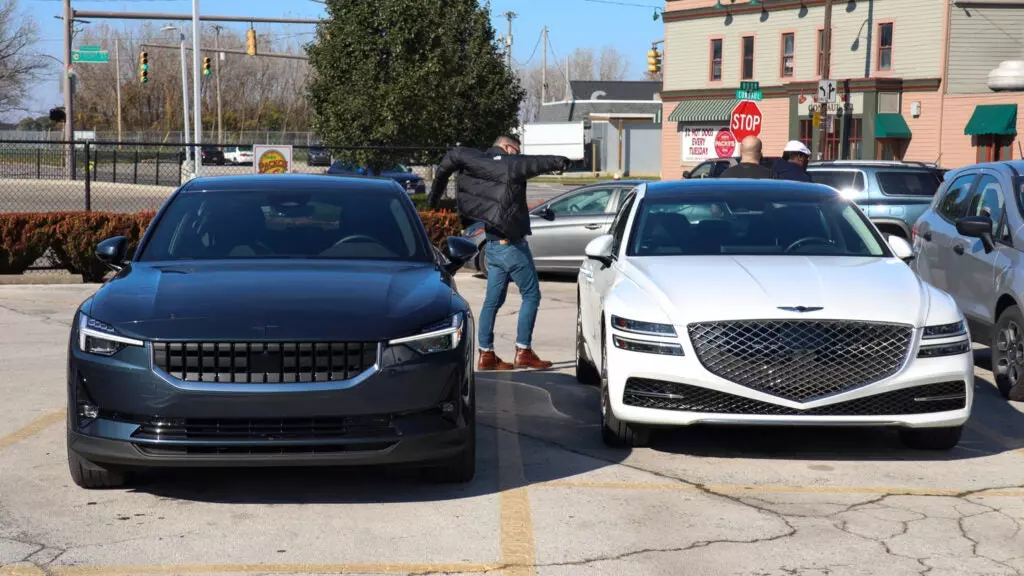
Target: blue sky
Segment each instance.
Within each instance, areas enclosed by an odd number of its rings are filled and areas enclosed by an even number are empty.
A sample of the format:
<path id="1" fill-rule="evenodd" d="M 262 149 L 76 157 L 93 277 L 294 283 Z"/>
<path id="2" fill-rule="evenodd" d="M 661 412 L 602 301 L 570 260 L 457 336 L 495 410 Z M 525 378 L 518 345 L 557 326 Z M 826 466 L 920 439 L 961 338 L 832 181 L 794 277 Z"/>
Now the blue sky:
<path id="1" fill-rule="evenodd" d="M 548 53 L 549 63 L 557 56 L 561 62 L 577 47 L 600 47 L 606 44 L 614 45 L 629 57 L 629 79 L 640 79 L 646 67 L 646 54 L 651 41 L 663 38 L 663 23 L 652 19 L 655 6 L 665 5 L 654 0 L 491 0 L 492 21 L 499 36 L 505 33 L 508 23 L 500 14 L 510 9 L 519 15 L 513 22 L 513 58 L 520 63 L 540 63 L 541 49 L 536 50 L 542 27 L 547 24 L 552 51 Z M 203 14 L 263 17 L 289 17 L 314 18 L 323 15 L 323 5 L 309 0 L 200 0 L 200 9 Z M 39 27 L 40 51 L 62 60 L 62 22 L 53 17 L 62 14 L 62 0 L 20 0 L 21 9 L 35 17 Z M 78 10 L 191 13 L 192 0 L 73 0 L 73 7 Z M 55 65 L 50 76 L 33 89 L 28 105 L 34 113 L 43 114 L 52 106 L 61 104 L 63 96 L 58 92 L 60 69 Z M 313 27 L 300 25 L 290 25 L 273 29 L 285 33 L 300 33 Z M 110 20 L 115 27 L 133 27 L 139 21 Z M 257 25 L 257 30 L 265 30 L 272 25 Z M 245 29 L 248 24 L 238 23 L 233 25 Z"/>

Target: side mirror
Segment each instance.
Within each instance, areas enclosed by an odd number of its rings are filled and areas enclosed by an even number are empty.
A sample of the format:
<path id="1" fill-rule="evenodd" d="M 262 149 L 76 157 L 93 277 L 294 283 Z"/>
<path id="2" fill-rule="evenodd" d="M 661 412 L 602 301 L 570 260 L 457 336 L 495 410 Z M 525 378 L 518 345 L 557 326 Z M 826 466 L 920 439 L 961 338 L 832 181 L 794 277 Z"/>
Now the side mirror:
<path id="1" fill-rule="evenodd" d="M 453 274 L 470 260 L 478 251 L 477 244 L 473 241 L 463 237 L 457 236 L 446 237 L 444 254 L 450 261 L 445 267 L 446 271 Z"/>
<path id="2" fill-rule="evenodd" d="M 116 270 L 121 270 L 121 264 L 124 260 L 125 255 L 127 248 L 127 239 L 123 236 L 117 236 L 105 240 L 99 243 L 95 252 L 96 257 L 107 265 Z"/>
<path id="3" fill-rule="evenodd" d="M 914 253 L 912 247 L 906 240 L 899 236 L 890 235 L 886 238 L 888 244 L 892 250 L 896 257 L 906 262 L 908 262 L 914 258 Z"/>
<path id="4" fill-rule="evenodd" d="M 682 178 L 690 178 L 691 172 L 689 171 L 685 171 L 682 176 L 684 177 Z"/>
<path id="5" fill-rule="evenodd" d="M 601 262 L 605 266 L 609 266 L 612 261 L 612 252 L 613 236 L 609 234 L 603 234 L 590 241 L 585 248 L 585 253 L 588 258 Z"/>
<path id="6" fill-rule="evenodd" d="M 554 220 L 556 216 L 554 212 L 548 206 L 544 206 L 538 213 L 538 215 L 546 220 L 550 221 Z"/>
<path id="7" fill-rule="evenodd" d="M 986 216 L 972 216 L 960 218 L 956 222 L 956 229 L 959 234 L 963 236 L 972 237 L 981 239 L 986 253 L 991 252 L 994 248 L 994 241 L 991 233 L 992 229 L 992 222 L 990 218 Z"/>

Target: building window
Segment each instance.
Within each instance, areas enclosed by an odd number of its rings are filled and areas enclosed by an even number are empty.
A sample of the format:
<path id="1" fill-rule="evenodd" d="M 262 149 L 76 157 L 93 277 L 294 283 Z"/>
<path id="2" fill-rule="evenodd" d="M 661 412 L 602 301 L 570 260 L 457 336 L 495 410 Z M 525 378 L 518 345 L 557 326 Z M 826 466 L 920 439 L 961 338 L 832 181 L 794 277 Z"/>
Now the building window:
<path id="1" fill-rule="evenodd" d="M 723 39 L 711 39 L 711 46 L 710 80 L 719 82 L 722 78 Z"/>
<path id="2" fill-rule="evenodd" d="M 742 80 L 752 80 L 754 76 L 754 36 L 747 36 L 742 38 Z"/>
<path id="3" fill-rule="evenodd" d="M 810 149 L 812 148 L 813 140 L 813 131 L 814 129 L 812 120 L 806 119 L 801 119 L 799 125 L 799 140 Z"/>
<path id="4" fill-rule="evenodd" d="M 976 156 L 977 163 L 1004 161 L 1012 159 L 1012 150 L 1013 138 L 1008 136 L 986 135 L 975 136 Z"/>
<path id="5" fill-rule="evenodd" d="M 840 146 L 839 119 L 833 116 L 833 128 L 831 132 L 826 132 L 824 156 L 824 160 L 835 160 L 839 159 Z M 823 115 L 822 122 L 827 122 L 826 118 Z"/>
<path id="6" fill-rule="evenodd" d="M 795 33 L 783 33 L 781 41 L 782 52 L 781 61 L 781 77 L 792 77 L 794 74 Z"/>
<path id="7" fill-rule="evenodd" d="M 849 159 L 861 159 L 861 149 L 863 134 L 863 122 L 861 118 L 853 118 L 849 125 L 849 135 L 847 139 L 849 146 Z"/>
<path id="8" fill-rule="evenodd" d="M 893 23 L 880 23 L 879 29 L 878 71 L 888 71 L 892 69 L 893 33 Z"/>

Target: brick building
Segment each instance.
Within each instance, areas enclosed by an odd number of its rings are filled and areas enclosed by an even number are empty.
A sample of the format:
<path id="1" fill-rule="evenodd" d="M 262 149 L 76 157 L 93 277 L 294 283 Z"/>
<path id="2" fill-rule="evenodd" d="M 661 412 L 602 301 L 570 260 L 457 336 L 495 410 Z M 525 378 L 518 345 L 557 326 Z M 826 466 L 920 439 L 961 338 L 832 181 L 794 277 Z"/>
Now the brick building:
<path id="1" fill-rule="evenodd" d="M 1016 110 L 1024 101 L 1024 92 L 997 92 L 989 88 L 989 73 L 1003 62 L 1024 59 L 1024 0 L 833 0 L 831 77 L 839 82 L 839 113 L 823 148 L 826 158 L 919 160 L 954 167 L 988 159 L 1022 158 L 1022 149 L 1015 136 L 1024 119 Z M 824 0 L 666 0 L 663 69 L 662 178 L 678 178 L 686 168 L 700 163 L 702 154 L 717 155 L 714 146 L 691 146 L 694 137 L 728 127 L 728 115 L 737 102 L 734 94 L 742 81 L 759 81 L 764 96 L 760 106 L 764 119 L 761 135 L 767 155 L 779 155 L 786 140 L 799 139 L 817 151 L 818 130 L 812 127 L 811 108 L 822 71 Z"/>

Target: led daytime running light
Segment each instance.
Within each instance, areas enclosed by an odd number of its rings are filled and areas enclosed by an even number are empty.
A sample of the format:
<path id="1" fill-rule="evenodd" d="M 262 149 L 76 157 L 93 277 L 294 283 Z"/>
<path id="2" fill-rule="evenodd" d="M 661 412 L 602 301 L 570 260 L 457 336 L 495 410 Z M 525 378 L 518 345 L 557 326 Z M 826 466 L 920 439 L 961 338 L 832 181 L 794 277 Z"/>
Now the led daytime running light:
<path id="1" fill-rule="evenodd" d="M 924 331 L 923 338 L 927 339 L 946 338 L 960 336 L 966 334 L 965 324 L 962 320 L 958 322 L 943 325 L 925 326 Z"/>
<path id="2" fill-rule="evenodd" d="M 654 336 L 667 337 L 674 337 L 677 335 L 674 327 L 670 324 L 665 324 L 633 320 L 611 315 L 611 321 L 612 327 L 621 331 Z"/>

